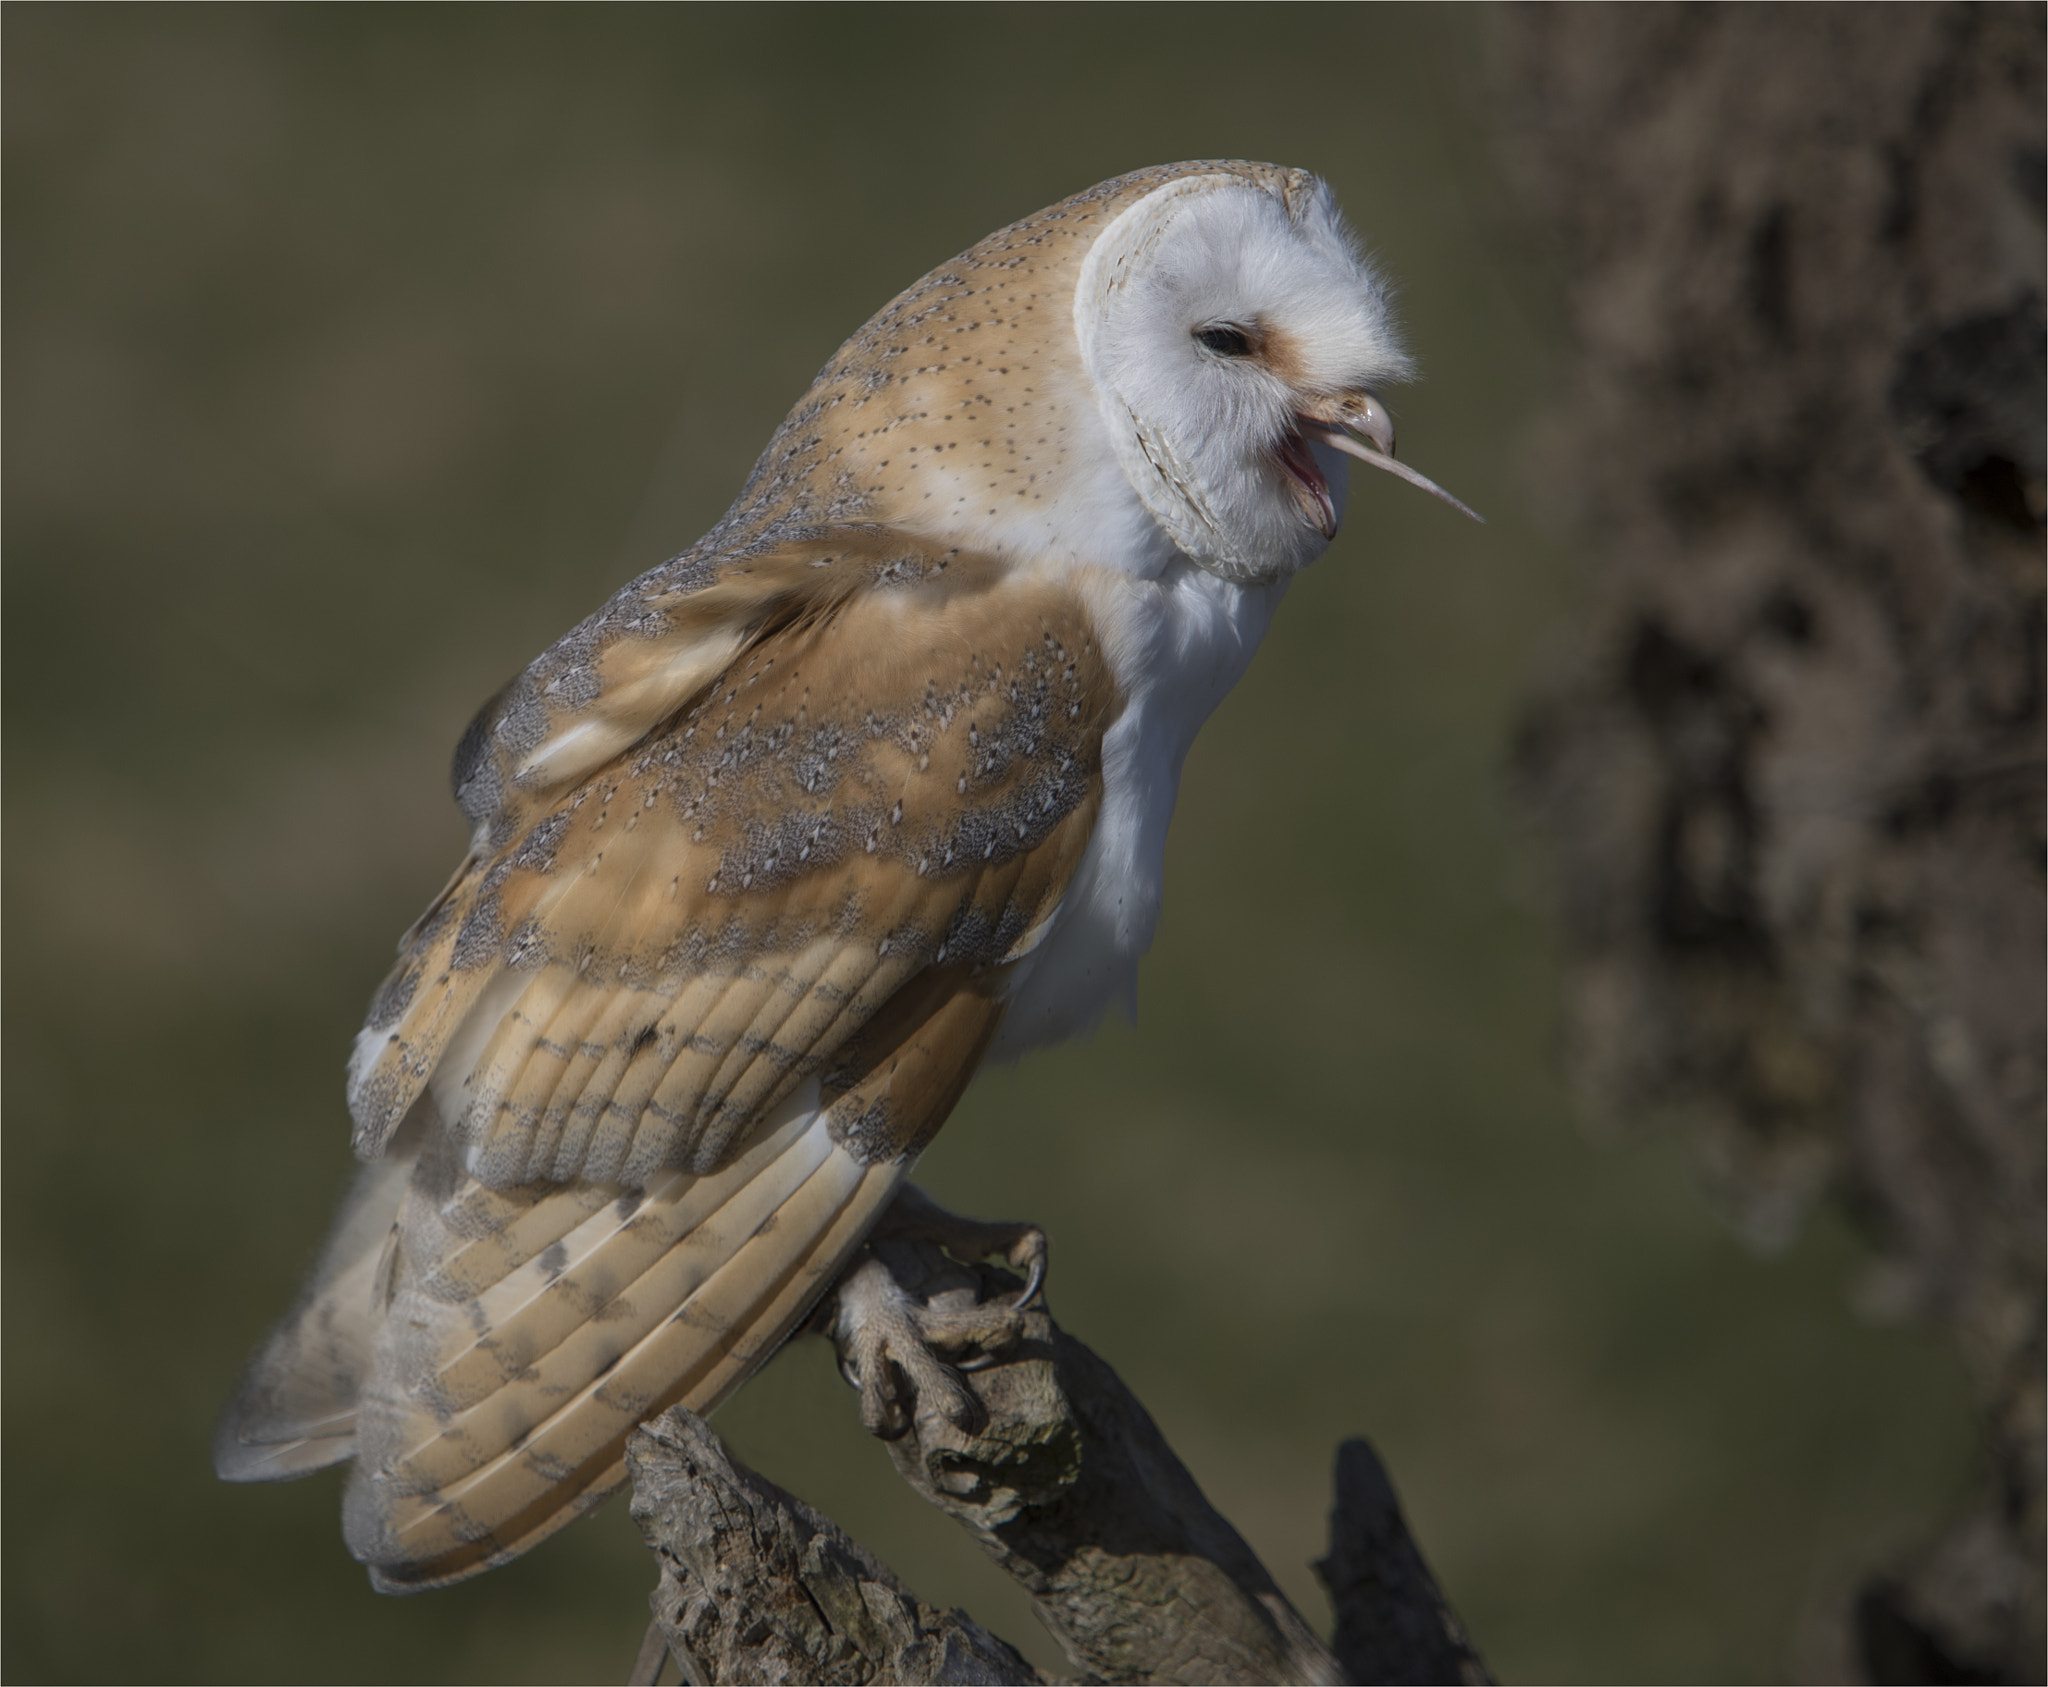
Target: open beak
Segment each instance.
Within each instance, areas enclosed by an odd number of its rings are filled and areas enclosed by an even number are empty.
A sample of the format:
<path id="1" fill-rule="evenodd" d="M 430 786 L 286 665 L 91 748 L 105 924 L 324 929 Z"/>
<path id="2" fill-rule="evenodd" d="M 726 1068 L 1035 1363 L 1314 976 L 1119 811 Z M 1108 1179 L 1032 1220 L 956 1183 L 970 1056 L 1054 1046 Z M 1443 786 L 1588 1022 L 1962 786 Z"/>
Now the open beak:
<path id="1" fill-rule="evenodd" d="M 1309 447 L 1300 424 L 1285 436 L 1275 449 L 1275 455 L 1292 484 L 1292 489 L 1304 520 L 1319 531 L 1326 540 L 1334 539 L 1338 530 L 1338 516 L 1328 484 Z"/>
<path id="2" fill-rule="evenodd" d="M 1431 480 L 1396 459 L 1393 425 L 1382 402 L 1371 392 L 1354 391 L 1318 408 L 1318 414 L 1298 413 L 1296 432 L 1283 441 L 1279 454 L 1283 467 L 1317 499 L 1325 519 L 1319 524 L 1328 537 L 1336 526 L 1326 490 L 1306 448 L 1306 440 L 1317 440 L 1364 463 L 1390 473 L 1431 494 L 1482 525 L 1485 519 Z M 1301 461 L 1308 461 L 1306 474 Z"/>

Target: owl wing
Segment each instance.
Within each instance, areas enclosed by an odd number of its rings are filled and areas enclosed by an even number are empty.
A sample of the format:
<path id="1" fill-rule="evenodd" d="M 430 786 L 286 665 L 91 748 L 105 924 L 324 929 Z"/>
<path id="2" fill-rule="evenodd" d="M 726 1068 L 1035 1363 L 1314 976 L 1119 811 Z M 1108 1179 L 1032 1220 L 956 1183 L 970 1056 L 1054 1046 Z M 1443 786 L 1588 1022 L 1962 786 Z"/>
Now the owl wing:
<path id="1" fill-rule="evenodd" d="M 1113 685 L 1085 614 L 1070 597 L 954 558 L 768 621 L 683 707 L 513 828 L 480 821 L 480 850 L 413 938 L 366 1031 L 355 1073 L 359 1144 L 418 1155 L 402 1185 L 367 1181 L 343 1228 L 380 1237 L 379 1261 L 324 1262 L 307 1302 L 333 1376 L 367 1350 L 358 1401 L 338 1385 L 263 1416 L 282 1395 L 260 1357 L 234 1434 L 249 1475 L 286 1474 L 352 1450 L 358 1461 L 345 1514 L 350 1546 L 390 1589 L 453 1581 L 517 1554 L 619 1485 L 625 1435 L 675 1400 L 707 1411 L 763 1361 L 829 1283 L 963 1091 L 1000 1018 L 1009 973 L 1045 933 L 1093 831 Z"/>

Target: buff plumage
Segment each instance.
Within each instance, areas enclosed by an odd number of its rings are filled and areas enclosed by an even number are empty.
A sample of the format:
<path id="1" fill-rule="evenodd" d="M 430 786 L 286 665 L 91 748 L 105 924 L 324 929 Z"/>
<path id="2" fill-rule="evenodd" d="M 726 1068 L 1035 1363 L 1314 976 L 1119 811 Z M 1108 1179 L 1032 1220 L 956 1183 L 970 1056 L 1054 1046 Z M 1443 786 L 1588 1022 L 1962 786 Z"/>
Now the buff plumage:
<path id="1" fill-rule="evenodd" d="M 674 1401 L 708 1412 L 755 1370 L 826 1292 L 993 1046 L 1009 1051 L 1077 1030 L 1127 990 L 1157 911 L 1165 826 L 1192 733 L 1248 662 L 1291 573 L 1326 544 L 1342 503 L 1342 456 L 1392 447 L 1372 420 L 1370 384 L 1405 372 L 1381 290 L 1313 177 L 1263 164 L 1184 164 L 1118 177 L 995 234 L 897 297 L 840 350 L 777 433 L 731 511 L 702 542 L 633 582 L 487 704 L 456 754 L 456 795 L 474 827 L 470 856 L 411 933 L 360 1037 L 349 1080 L 357 1149 L 368 1161 L 299 1305 L 259 1353 L 215 1443 L 222 1476 L 285 1477 L 354 1457 L 344 1531 L 379 1586 L 402 1591 L 463 1578 L 520 1552 L 616 1488 L 631 1428 Z"/>

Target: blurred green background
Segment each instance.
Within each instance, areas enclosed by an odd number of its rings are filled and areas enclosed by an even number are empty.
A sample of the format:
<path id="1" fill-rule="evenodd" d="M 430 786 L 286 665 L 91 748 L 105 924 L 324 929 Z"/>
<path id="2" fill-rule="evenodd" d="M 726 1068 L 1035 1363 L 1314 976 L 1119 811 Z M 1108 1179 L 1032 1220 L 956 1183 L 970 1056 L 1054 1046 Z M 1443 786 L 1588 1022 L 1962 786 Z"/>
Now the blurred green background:
<path id="1" fill-rule="evenodd" d="M 1426 383 L 1397 397 L 1405 455 L 1490 515 L 1481 530 L 1390 481 L 1355 488 L 1348 531 L 1292 593 L 1272 640 L 1189 761 L 1141 1025 L 982 1079 L 924 1165 L 927 1186 L 967 1210 L 1041 1220 L 1055 1240 L 1052 1304 L 1145 1398 L 1183 1456 L 1312 1620 L 1333 1446 L 1363 1431 L 1383 1450 L 1441 1578 L 1503 1679 L 1737 1681 L 1823 1672 L 1830 1603 L 1964 1490 L 1971 1424 L 1954 1367 L 1925 1334 L 1860 1324 L 1847 1309 L 1856 1245 L 1825 1218 L 1783 1259 L 1753 1258 L 1714 1220 L 1677 1142 L 1592 1143 L 1559 1085 L 1541 873 L 1507 806 L 1502 767 L 1517 696 L 1571 602 L 1574 558 L 1535 518 L 1528 449 L 1556 360 L 1551 289 L 1504 232 L 1486 11 L 1371 9 L 7 9 L 5 17 L 5 1677 L 15 1680 L 617 1680 L 642 1629 L 651 1570 L 621 1503 L 480 1582 L 402 1602 L 374 1596 L 339 1544 L 337 1475 L 261 1489 L 212 1482 L 207 1435 L 248 1349 L 288 1302 L 349 1170 L 340 1062 L 396 937 L 440 885 L 463 840 L 443 779 L 452 743 L 477 702 L 613 588 L 708 527 L 819 363 L 897 289 L 1000 224 L 1127 167 L 1191 156 L 1267 157 L 1323 172 L 1394 275 Z M 829 1512 L 912 1581 L 1052 1661 L 1022 1598 L 896 1481 L 814 1340 L 787 1353 L 718 1416 L 741 1455 Z"/>

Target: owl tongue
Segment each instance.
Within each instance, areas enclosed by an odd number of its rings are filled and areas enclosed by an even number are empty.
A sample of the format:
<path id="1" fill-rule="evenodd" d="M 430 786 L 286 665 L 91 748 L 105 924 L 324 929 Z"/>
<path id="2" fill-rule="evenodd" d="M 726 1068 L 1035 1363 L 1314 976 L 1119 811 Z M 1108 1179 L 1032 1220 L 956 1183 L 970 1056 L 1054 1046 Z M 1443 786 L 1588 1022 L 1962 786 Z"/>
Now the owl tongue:
<path id="1" fill-rule="evenodd" d="M 1275 455 L 1293 483 L 1292 489 L 1302 509 L 1304 519 L 1327 539 L 1335 537 L 1338 529 L 1338 518 L 1327 484 L 1301 432 L 1291 430 L 1276 447 Z"/>
<path id="2" fill-rule="evenodd" d="M 1391 427 L 1368 443 L 1355 436 L 1361 427 L 1355 421 L 1329 422 L 1310 416 L 1298 416 L 1297 430 L 1278 451 L 1282 461 L 1298 478 L 1302 475 L 1288 454 L 1290 446 L 1305 456 L 1307 452 L 1302 440 L 1303 431 L 1328 446 L 1370 466 L 1391 473 L 1450 505 L 1471 519 L 1484 525 L 1484 518 L 1434 482 L 1393 457 Z M 1334 534 L 1334 525 L 1324 531 Z"/>

